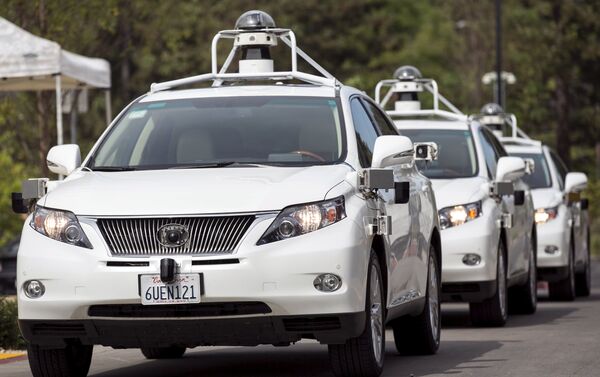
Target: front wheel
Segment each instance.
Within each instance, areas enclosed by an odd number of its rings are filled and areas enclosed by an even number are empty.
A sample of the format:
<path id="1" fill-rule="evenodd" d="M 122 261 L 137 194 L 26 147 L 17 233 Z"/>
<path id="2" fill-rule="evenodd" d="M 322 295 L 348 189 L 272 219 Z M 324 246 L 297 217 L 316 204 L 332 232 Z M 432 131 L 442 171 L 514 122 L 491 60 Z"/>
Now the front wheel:
<path id="1" fill-rule="evenodd" d="M 429 254 L 428 283 L 425 304 L 423 311 L 418 315 L 414 317 L 408 316 L 394 320 L 392 326 L 394 333 L 394 339 L 397 351 L 401 354 L 422 355 L 435 354 L 439 348 L 440 342 L 440 322 L 441 317 L 440 308 L 440 289 L 437 259 L 435 250 L 432 245 Z"/>
<path id="2" fill-rule="evenodd" d="M 591 291 L 591 268 L 590 247 L 591 247 L 589 230 L 588 229 L 587 244 L 587 248 L 585 256 L 585 261 L 584 270 L 580 273 L 576 273 L 576 292 L 577 296 L 586 297 L 590 295 Z"/>
<path id="3" fill-rule="evenodd" d="M 501 239 L 498 246 L 497 257 L 497 266 L 496 291 L 493 296 L 479 303 L 469 303 L 471 321 L 475 326 L 496 327 L 500 327 L 505 325 L 507 318 L 507 295 L 506 272 L 504 250 L 504 241 Z"/>
<path id="4" fill-rule="evenodd" d="M 562 280 L 555 282 L 549 282 L 549 296 L 550 300 L 557 301 L 572 301 L 576 298 L 575 284 L 574 255 L 574 242 L 575 241 L 571 240 L 571 244 L 569 252 L 567 270 L 568 270 L 567 277 Z"/>
<path id="5" fill-rule="evenodd" d="M 522 285 L 509 289 L 509 309 L 511 313 L 520 314 L 535 314 L 537 307 L 537 270 L 536 257 L 537 249 L 535 239 L 535 233 L 532 233 L 532 239 L 529 253 L 528 274 L 527 281 Z"/>
<path id="6" fill-rule="evenodd" d="M 35 345 L 28 344 L 27 348 L 30 367 L 33 377 L 86 377 L 90 368 L 93 350 L 93 346 L 89 345 L 84 345 L 68 344 L 65 348 L 55 349 L 48 349 Z"/>
<path id="7" fill-rule="evenodd" d="M 371 252 L 368 271 L 366 306 L 366 325 L 362 334 L 358 337 L 347 340 L 345 344 L 337 345 L 329 345 L 329 357 L 334 375 L 340 377 L 376 377 L 380 375 L 383 369 L 385 346 L 385 311 L 385 304 L 381 274 L 381 269 L 375 253 Z"/>

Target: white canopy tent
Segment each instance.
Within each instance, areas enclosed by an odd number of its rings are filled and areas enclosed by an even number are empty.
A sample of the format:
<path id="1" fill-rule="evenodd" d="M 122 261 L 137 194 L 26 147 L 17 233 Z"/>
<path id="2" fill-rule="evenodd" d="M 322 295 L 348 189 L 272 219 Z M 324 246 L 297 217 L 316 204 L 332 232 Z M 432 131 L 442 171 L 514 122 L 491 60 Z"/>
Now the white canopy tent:
<path id="1" fill-rule="evenodd" d="M 57 145 L 63 144 L 62 103 L 62 90 L 67 89 L 83 89 L 92 88 L 105 89 L 106 117 L 107 125 L 111 120 L 110 94 L 111 80 L 111 74 L 109 62 L 103 59 L 86 57 L 63 50 L 60 45 L 55 42 L 38 37 L 18 27 L 0 16 L 0 91 L 27 91 L 56 90 Z"/>

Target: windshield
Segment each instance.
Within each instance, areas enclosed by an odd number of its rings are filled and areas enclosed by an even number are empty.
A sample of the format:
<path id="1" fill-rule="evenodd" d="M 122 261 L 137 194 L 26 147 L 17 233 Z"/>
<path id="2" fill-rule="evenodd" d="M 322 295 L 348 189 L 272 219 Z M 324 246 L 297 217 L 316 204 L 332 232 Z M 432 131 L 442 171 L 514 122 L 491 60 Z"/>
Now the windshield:
<path id="1" fill-rule="evenodd" d="M 528 184 L 531 189 L 546 188 L 551 187 L 551 178 L 549 169 L 543 154 L 525 153 L 510 153 L 510 155 L 523 158 L 524 159 L 528 158 L 533 160 L 535 164 L 533 173 L 522 177 L 523 181 Z"/>
<path id="2" fill-rule="evenodd" d="M 401 134 L 410 138 L 414 143 L 421 142 L 435 142 L 438 147 L 438 156 L 437 160 L 429 162 L 423 161 L 417 161 L 417 165 L 424 175 L 431 179 L 449 179 L 471 177 L 475 176 L 478 170 L 474 143 L 470 131 L 456 130 L 424 129 L 400 129 Z"/>
<path id="3" fill-rule="evenodd" d="M 112 129 L 91 158 L 88 167 L 93 170 L 126 170 L 224 166 L 232 164 L 270 164 L 282 166 L 301 166 L 334 163 L 341 158 L 343 150 L 342 124 L 336 100 L 327 98 L 299 97 L 249 96 L 242 97 L 199 98 L 140 103 L 134 104 Z"/>

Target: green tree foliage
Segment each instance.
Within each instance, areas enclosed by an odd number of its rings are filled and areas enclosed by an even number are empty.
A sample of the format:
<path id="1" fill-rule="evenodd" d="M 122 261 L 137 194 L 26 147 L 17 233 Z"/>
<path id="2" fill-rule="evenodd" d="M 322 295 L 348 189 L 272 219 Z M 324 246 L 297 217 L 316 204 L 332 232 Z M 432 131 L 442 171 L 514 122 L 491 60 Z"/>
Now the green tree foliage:
<path id="1" fill-rule="evenodd" d="M 492 1 L 332 0 L 218 0 L 165 1 L 117 0 L 6 0 L 0 3 L 0 15 L 35 34 L 57 41 L 66 49 L 85 55 L 103 57 L 110 61 L 113 72 L 113 108 L 117 111 L 138 96 L 148 91 L 150 83 L 206 72 L 210 69 L 210 41 L 215 32 L 232 27 L 240 13 L 250 9 L 263 9 L 272 15 L 279 26 L 293 28 L 303 49 L 338 78 L 371 94 L 377 81 L 390 77 L 397 66 L 409 64 L 419 67 L 425 76 L 436 78 L 443 93 L 465 112 L 476 112 L 483 104 L 492 100 L 492 89 L 480 83 L 482 74 L 494 69 L 494 5 Z M 573 168 L 595 176 L 600 121 L 600 2 L 593 0 L 566 1 L 556 0 L 503 0 L 504 68 L 517 76 L 517 84 L 508 87 L 507 109 L 518 116 L 520 125 L 530 134 L 557 148 Z M 6 212 L 6 194 L 16 187 L 21 179 L 44 174 L 45 152 L 55 139 L 52 92 L 7 94 L 0 97 L 0 242 L 14 235 L 22 219 Z M 103 96 L 90 91 L 90 112 L 80 116 L 79 142 L 85 154 L 104 128 Z M 275 53 L 280 69 L 289 61 L 280 45 Z M 226 51 L 223 47 L 219 53 L 222 62 Z"/>

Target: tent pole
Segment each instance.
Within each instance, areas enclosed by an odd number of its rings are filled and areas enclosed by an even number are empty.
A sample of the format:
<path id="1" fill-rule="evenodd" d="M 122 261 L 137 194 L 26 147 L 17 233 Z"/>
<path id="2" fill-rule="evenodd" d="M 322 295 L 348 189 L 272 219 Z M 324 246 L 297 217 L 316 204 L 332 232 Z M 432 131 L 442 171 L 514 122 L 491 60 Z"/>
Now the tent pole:
<path id="1" fill-rule="evenodd" d="M 57 74 L 55 77 L 56 85 L 56 104 L 57 136 L 57 145 L 63 145 L 63 134 L 62 111 L 62 100 L 61 79 L 61 75 Z"/>
<path id="2" fill-rule="evenodd" d="M 107 128 L 110 124 L 112 119 L 111 99 L 111 96 L 110 89 L 106 89 L 105 92 L 105 104 L 106 118 Z"/>

